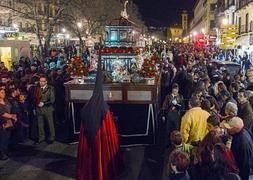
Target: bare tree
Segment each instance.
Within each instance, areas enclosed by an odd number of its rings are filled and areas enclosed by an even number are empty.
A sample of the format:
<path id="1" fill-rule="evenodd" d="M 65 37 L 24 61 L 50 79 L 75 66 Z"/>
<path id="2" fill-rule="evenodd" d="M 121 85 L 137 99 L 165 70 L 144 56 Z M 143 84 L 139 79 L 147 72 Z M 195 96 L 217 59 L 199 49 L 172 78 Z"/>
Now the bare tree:
<path id="1" fill-rule="evenodd" d="M 57 26 L 62 25 L 66 26 L 69 30 L 79 38 L 80 42 L 80 49 L 82 50 L 84 43 L 82 37 L 85 37 L 87 34 L 93 36 L 97 34 L 101 34 L 104 30 L 104 26 L 108 24 L 112 20 L 118 18 L 123 7 L 122 1 L 118 0 L 40 0 L 42 1 L 34 0 L 13 0 L 14 4 L 0 4 L 0 7 L 5 8 L 12 11 L 14 16 L 21 17 L 30 20 L 34 23 L 33 27 L 39 42 L 39 49 L 40 55 L 44 60 L 48 55 L 48 50 L 50 47 L 50 42 L 55 31 Z M 130 19 L 137 23 L 138 25 L 145 26 L 141 20 L 138 12 L 138 8 L 131 2 L 128 10 L 130 15 Z M 78 22 L 82 22 L 82 27 L 78 27 Z"/>
<path id="2" fill-rule="evenodd" d="M 41 1 L 33 0 L 14 0 L 12 4 L 6 5 L 0 4 L 0 7 L 8 9 L 12 11 L 14 16 L 18 16 L 34 22 L 34 32 L 35 32 L 39 42 L 39 47 L 40 57 L 44 59 L 48 56 L 48 50 L 50 47 L 50 42 L 53 34 L 56 27 L 59 23 L 64 17 L 64 10 L 65 12 L 67 6 L 70 1 L 66 0 L 45 0 Z M 43 40 L 44 38 L 44 42 L 43 44 Z"/>
<path id="3" fill-rule="evenodd" d="M 66 24 L 80 40 L 80 46 L 82 43 L 82 37 L 84 37 L 88 34 L 92 36 L 97 34 L 101 34 L 104 30 L 105 25 L 107 25 L 112 20 L 120 17 L 120 13 L 123 9 L 123 1 L 117 0 L 84 0 L 86 1 L 80 0 L 72 0 L 71 6 L 68 9 L 68 14 L 70 17 L 70 21 Z M 136 23 L 141 28 L 145 29 L 145 26 L 143 22 L 140 17 L 137 6 L 131 2 L 128 10 L 130 15 L 130 19 Z M 83 22 L 83 27 L 78 29 L 77 23 L 79 22 Z"/>
<path id="4" fill-rule="evenodd" d="M 131 1 L 127 9 L 128 11 L 130 20 L 136 24 L 137 24 L 137 25 L 140 29 L 142 32 L 140 33 L 145 33 L 147 32 L 147 28 L 144 22 L 141 17 L 140 12 L 139 14 L 139 10 L 137 6 L 137 5 L 132 2 Z"/>
<path id="5" fill-rule="evenodd" d="M 79 40 L 79 49 L 80 53 L 82 53 L 84 45 L 84 41 L 83 37 L 85 37 L 87 29 L 88 29 L 85 23 L 83 22 L 86 22 L 85 17 L 84 17 L 79 9 L 77 10 L 76 10 L 70 6 L 68 9 L 67 7 L 67 9 L 64 20 L 60 23 L 64 26 L 68 28 L 68 30 L 72 32 Z"/>
<path id="6" fill-rule="evenodd" d="M 116 0 L 84 0 L 86 1 L 80 0 L 72 0 L 71 8 L 75 10 L 71 12 L 74 12 L 79 11 L 79 13 L 78 13 L 85 21 L 86 32 L 91 35 L 97 34 L 97 33 L 102 31 L 103 26 L 109 21 L 119 16 L 122 5 L 120 1 Z"/>

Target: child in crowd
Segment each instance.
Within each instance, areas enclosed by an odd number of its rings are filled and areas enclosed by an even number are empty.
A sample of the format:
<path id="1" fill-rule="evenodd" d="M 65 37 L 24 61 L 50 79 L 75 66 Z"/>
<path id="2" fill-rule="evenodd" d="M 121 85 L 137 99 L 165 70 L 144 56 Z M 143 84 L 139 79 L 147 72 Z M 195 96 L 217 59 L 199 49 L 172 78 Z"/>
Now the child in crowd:
<path id="1" fill-rule="evenodd" d="M 27 106 L 26 99 L 26 94 L 23 92 L 21 92 L 19 96 L 19 100 L 20 114 L 20 122 L 22 129 L 22 140 L 24 141 L 28 139 L 29 133 L 29 122 Z"/>
<path id="2" fill-rule="evenodd" d="M 171 164 L 171 160 L 170 158 L 172 153 L 176 151 L 180 151 L 185 153 L 190 157 L 192 152 L 193 146 L 189 144 L 186 144 L 182 142 L 182 138 L 180 132 L 176 130 L 175 130 L 170 134 L 169 138 L 171 145 L 170 147 L 165 154 L 165 168 L 166 166 L 165 173 L 165 177 L 167 177 L 173 174 L 174 172 L 170 165 Z"/>
<path id="3" fill-rule="evenodd" d="M 179 150 L 175 150 L 177 151 L 173 151 L 170 156 L 170 162 L 168 166 L 169 166 L 168 168 L 172 169 L 172 172 L 169 177 L 169 180 L 190 180 L 190 177 L 187 171 L 189 167 L 190 162 L 189 157 L 186 153 Z"/>
<path id="4" fill-rule="evenodd" d="M 179 131 L 176 130 L 174 131 L 170 134 L 170 140 L 172 145 L 172 149 L 171 152 L 175 150 L 179 150 L 188 154 L 189 155 L 191 154 L 193 147 L 192 145 L 183 143 L 182 140 L 182 139 L 181 135 Z"/>

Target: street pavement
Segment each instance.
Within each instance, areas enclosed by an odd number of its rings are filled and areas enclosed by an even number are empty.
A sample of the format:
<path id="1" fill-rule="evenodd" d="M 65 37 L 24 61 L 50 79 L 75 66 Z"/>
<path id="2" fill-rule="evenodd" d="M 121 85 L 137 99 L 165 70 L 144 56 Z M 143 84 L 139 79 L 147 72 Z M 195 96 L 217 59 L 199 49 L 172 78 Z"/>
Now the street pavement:
<path id="1" fill-rule="evenodd" d="M 29 142 L 24 145 L 20 145 L 11 151 L 11 155 L 9 160 L 5 161 L 0 161 L 0 179 L 3 180 L 68 180 L 75 179 L 76 156 L 77 148 L 77 144 L 65 144 L 57 142 L 51 145 L 48 145 L 44 142 L 36 146 L 32 146 L 32 142 Z M 137 146 L 135 147 L 121 148 L 124 157 L 125 169 L 123 173 L 115 179 L 124 180 L 156 180 L 161 179 L 162 175 L 163 165 L 163 159 L 159 152 L 160 150 L 158 146 Z"/>
<path id="2" fill-rule="evenodd" d="M 0 161 L 0 180 L 68 180 L 75 179 L 77 148 L 78 144 L 67 144 L 67 137 L 63 137 L 67 134 L 67 129 L 56 127 L 57 140 L 53 144 L 49 145 L 44 142 L 38 145 L 34 146 L 32 141 L 27 142 L 14 148 L 10 153 L 10 158 L 6 161 Z M 143 146 L 123 147 L 121 149 L 123 156 L 125 167 L 124 171 L 115 180 L 162 180 L 164 167 L 165 135 L 164 124 L 159 124 L 159 130 L 157 134 L 157 140 L 156 145 Z"/>

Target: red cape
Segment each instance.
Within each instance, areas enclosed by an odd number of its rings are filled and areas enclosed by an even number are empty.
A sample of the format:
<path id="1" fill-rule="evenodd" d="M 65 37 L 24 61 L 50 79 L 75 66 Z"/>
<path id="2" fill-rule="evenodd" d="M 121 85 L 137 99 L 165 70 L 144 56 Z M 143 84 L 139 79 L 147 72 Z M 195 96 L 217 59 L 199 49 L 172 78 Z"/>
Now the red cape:
<path id="1" fill-rule="evenodd" d="M 80 132 L 80 136 L 78 149 L 77 164 L 77 180 L 110 180 L 121 172 L 122 168 L 122 158 L 120 154 L 120 149 L 117 131 L 114 122 L 111 112 L 108 110 L 106 114 L 91 146 L 88 145 L 87 139 L 85 136 L 85 130 L 83 120 L 82 122 Z"/>

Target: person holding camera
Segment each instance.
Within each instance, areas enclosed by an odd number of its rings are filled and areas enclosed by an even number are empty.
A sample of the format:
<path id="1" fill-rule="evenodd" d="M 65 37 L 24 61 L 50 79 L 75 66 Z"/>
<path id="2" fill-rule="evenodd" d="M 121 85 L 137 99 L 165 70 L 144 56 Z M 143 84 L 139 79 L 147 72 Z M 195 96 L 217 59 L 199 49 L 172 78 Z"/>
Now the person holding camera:
<path id="1" fill-rule="evenodd" d="M 184 100 L 183 96 L 179 93 L 179 85 L 176 83 L 175 82 L 172 86 L 172 93 L 166 96 L 165 100 L 164 101 L 162 109 L 163 113 L 163 120 L 167 120 L 166 122 L 166 126 L 168 135 L 174 130 L 179 130 L 180 125 L 180 121 L 181 113 L 184 109 Z"/>

